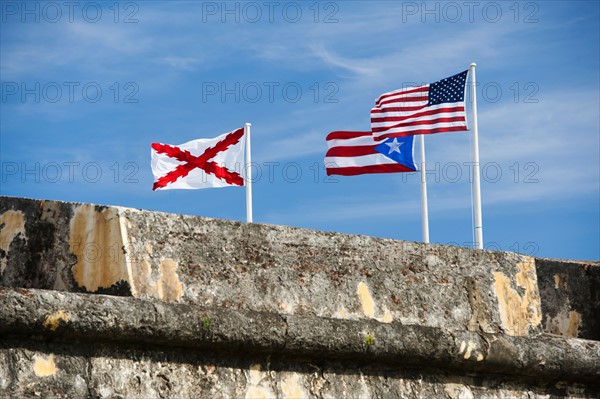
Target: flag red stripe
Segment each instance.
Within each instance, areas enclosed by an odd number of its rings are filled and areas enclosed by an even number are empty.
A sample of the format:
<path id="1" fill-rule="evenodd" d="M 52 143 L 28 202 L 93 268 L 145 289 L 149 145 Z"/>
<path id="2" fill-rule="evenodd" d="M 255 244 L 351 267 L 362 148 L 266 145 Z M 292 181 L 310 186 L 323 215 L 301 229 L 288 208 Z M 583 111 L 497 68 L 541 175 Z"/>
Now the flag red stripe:
<path id="1" fill-rule="evenodd" d="M 453 107 L 449 107 L 434 109 L 429 110 L 415 113 L 403 116 L 385 116 L 371 117 L 371 123 L 386 122 L 399 122 L 404 120 L 409 119 L 425 116 L 429 116 L 443 113 L 460 112 L 464 112 L 465 109 L 464 106 L 457 106 Z M 393 111 L 386 110 L 386 113 Z"/>
<path id="2" fill-rule="evenodd" d="M 380 113 L 384 114 L 390 112 L 404 112 L 417 111 L 419 110 L 428 108 L 427 104 L 420 106 L 397 107 L 387 107 L 383 109 L 375 108 L 371 109 L 371 114 L 376 113 Z"/>
<path id="3" fill-rule="evenodd" d="M 379 135 L 376 137 L 379 139 L 384 139 L 396 137 L 403 137 L 412 135 L 427 134 L 440 133 L 445 132 L 449 132 L 466 131 L 466 128 L 462 126 L 455 126 L 451 127 L 445 127 L 429 129 L 421 129 L 403 132 L 391 133 Z"/>
<path id="4" fill-rule="evenodd" d="M 376 105 L 380 105 L 382 101 L 395 96 L 415 93 L 422 92 L 428 92 L 429 88 L 429 85 L 423 85 L 425 86 L 421 86 L 403 89 L 381 95 L 376 101 Z"/>
<path id="5" fill-rule="evenodd" d="M 386 105 L 387 104 L 403 103 L 408 102 L 428 102 L 429 100 L 428 96 L 424 96 L 414 97 L 408 96 L 406 97 L 400 97 L 389 99 L 390 100 L 383 101 L 376 105 L 377 107 L 381 107 Z"/>
<path id="6" fill-rule="evenodd" d="M 375 145 L 370 145 L 366 146 L 337 146 L 329 149 L 326 154 L 326 157 L 349 157 L 369 155 L 379 153 L 374 149 Z"/>
<path id="7" fill-rule="evenodd" d="M 459 122 L 465 122 L 465 118 L 462 116 L 457 116 L 459 117 L 440 118 L 425 120 L 420 120 L 416 121 L 399 123 L 394 125 L 389 125 L 382 127 L 373 128 L 373 133 L 379 132 L 383 132 L 391 129 L 404 127 L 424 125 L 434 125 L 438 123 Z"/>
<path id="8" fill-rule="evenodd" d="M 373 132 L 369 131 L 362 132 L 354 131 L 334 131 L 330 133 L 329 133 L 326 138 L 327 141 L 335 139 L 349 139 L 367 136 L 371 136 Z"/>
<path id="9" fill-rule="evenodd" d="M 414 170 L 396 162 L 395 164 L 386 164 L 374 165 L 355 167 L 344 167 L 340 168 L 330 167 L 326 167 L 327 175 L 336 175 L 351 176 L 364 174 L 383 173 L 411 172 L 416 170 Z"/>

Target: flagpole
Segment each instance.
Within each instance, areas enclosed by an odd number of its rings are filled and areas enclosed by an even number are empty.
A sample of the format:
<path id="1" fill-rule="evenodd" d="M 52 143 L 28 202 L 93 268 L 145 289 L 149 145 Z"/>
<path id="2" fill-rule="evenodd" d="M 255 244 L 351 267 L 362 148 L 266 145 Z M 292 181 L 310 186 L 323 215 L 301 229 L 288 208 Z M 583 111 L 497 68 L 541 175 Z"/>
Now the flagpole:
<path id="1" fill-rule="evenodd" d="M 427 191 L 426 177 L 425 156 L 425 145 L 424 136 L 422 133 L 420 136 L 420 149 L 421 167 L 420 165 L 421 173 L 421 194 L 422 216 L 422 234 L 424 243 L 429 243 L 429 235 L 428 214 Z"/>
<path id="2" fill-rule="evenodd" d="M 251 123 L 245 123 L 245 175 L 246 197 L 246 211 L 247 223 L 253 223 L 252 204 L 252 191 L 251 168 L 251 138 L 250 134 Z"/>
<path id="3" fill-rule="evenodd" d="M 471 63 L 470 67 L 471 82 L 472 98 L 473 130 L 473 166 L 474 170 L 473 177 L 474 213 L 475 225 L 475 240 L 476 248 L 483 249 L 482 217 L 481 206 L 480 175 L 479 150 L 477 116 L 476 93 L 476 80 L 475 73 L 476 63 Z"/>

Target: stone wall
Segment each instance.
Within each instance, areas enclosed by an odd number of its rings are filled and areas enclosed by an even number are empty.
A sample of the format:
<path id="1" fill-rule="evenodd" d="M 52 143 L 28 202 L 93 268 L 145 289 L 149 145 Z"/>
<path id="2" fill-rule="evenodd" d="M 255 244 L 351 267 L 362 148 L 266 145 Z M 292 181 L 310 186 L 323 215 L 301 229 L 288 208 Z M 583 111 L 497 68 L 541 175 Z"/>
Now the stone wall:
<path id="1" fill-rule="evenodd" d="M 565 261 L 554 259 L 536 259 L 536 267 L 540 294 L 542 298 L 541 304 L 544 317 L 542 325 L 545 332 L 564 336 L 577 337 L 600 341 L 600 268 L 597 262 L 581 262 Z"/>
<path id="2" fill-rule="evenodd" d="M 596 397 L 600 395 L 600 343 L 598 339 L 598 264 L 543 260 L 513 253 L 485 251 L 340 234 L 95 205 L 0 197 L 0 320 L 0 396 L 87 397 L 391 397 L 407 398 Z"/>

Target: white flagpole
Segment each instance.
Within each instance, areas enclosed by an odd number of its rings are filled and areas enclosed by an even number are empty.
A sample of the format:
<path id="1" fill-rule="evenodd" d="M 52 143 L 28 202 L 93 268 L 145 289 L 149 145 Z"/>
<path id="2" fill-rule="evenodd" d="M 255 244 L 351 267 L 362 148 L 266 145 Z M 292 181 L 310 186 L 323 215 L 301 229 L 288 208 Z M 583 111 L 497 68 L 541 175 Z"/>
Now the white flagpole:
<path id="1" fill-rule="evenodd" d="M 424 136 L 422 133 L 420 136 L 420 152 L 421 162 L 420 166 L 421 172 L 421 194 L 422 216 L 422 227 L 423 243 L 429 243 L 429 235 L 428 214 L 427 191 L 426 177 L 425 156 L 425 145 Z"/>
<path id="2" fill-rule="evenodd" d="M 251 148 L 250 131 L 251 123 L 245 123 L 245 175 L 246 197 L 246 207 L 247 223 L 253 223 L 252 204 L 252 192 L 251 169 Z"/>
<path id="3" fill-rule="evenodd" d="M 474 170 L 473 177 L 474 213 L 475 227 L 475 240 L 476 248 L 483 249 L 482 219 L 481 204 L 480 179 L 479 147 L 478 138 L 477 110 L 476 99 L 476 80 L 475 73 L 476 63 L 471 63 L 470 68 L 472 96 L 473 131 L 473 166 Z"/>

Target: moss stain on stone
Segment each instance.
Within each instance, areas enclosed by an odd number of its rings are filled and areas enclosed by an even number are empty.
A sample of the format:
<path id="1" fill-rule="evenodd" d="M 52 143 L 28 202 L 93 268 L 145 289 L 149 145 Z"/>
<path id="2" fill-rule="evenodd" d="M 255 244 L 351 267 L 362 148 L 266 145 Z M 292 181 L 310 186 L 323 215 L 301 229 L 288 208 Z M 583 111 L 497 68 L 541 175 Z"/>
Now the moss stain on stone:
<path id="1" fill-rule="evenodd" d="M 6 254 L 8 254 L 12 241 L 20 234 L 26 240 L 24 217 L 23 212 L 19 211 L 9 210 L 0 215 L 0 249 Z M 7 256 L 0 259 L 0 275 L 3 273 L 7 265 Z"/>
<path id="2" fill-rule="evenodd" d="M 56 331 L 62 322 L 67 322 L 69 319 L 69 315 L 62 310 L 60 310 L 53 314 L 46 317 L 43 323 L 43 327 L 54 332 Z"/>

